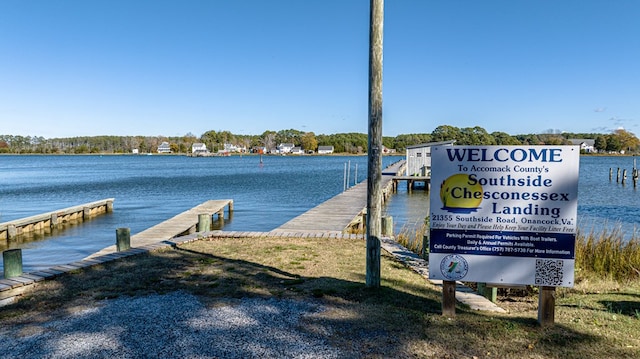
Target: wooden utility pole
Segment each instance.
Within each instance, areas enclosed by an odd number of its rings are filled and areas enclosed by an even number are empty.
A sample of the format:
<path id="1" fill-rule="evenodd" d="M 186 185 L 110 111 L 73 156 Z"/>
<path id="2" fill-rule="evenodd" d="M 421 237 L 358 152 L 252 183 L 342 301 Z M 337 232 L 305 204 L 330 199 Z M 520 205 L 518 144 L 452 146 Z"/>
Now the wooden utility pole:
<path id="1" fill-rule="evenodd" d="M 380 287 L 380 262 L 381 252 L 380 245 L 381 229 L 382 195 L 381 181 L 382 171 L 382 81 L 383 39 L 383 24 L 384 0 L 370 0 L 369 62 L 369 102 L 368 125 L 368 157 L 367 212 L 366 224 L 367 228 L 366 259 L 366 287 Z"/>

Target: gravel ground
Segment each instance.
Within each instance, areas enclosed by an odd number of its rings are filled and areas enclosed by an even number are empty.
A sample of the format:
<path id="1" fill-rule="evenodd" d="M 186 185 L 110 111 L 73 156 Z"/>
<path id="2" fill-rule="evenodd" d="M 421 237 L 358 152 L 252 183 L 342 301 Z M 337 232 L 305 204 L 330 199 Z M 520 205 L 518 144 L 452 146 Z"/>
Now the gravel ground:
<path id="1" fill-rule="evenodd" d="M 15 325 L 1 325 L 0 330 L 0 358 L 334 358 L 351 356 L 331 346 L 325 339 L 329 334 L 324 326 L 318 324 L 313 318 L 324 310 L 322 306 L 312 302 L 271 299 L 243 299 L 233 304 L 212 308 L 205 307 L 195 296 L 182 292 L 175 292 L 170 294 L 131 298 L 123 298 L 101 301 L 98 306 L 46 322 Z"/>

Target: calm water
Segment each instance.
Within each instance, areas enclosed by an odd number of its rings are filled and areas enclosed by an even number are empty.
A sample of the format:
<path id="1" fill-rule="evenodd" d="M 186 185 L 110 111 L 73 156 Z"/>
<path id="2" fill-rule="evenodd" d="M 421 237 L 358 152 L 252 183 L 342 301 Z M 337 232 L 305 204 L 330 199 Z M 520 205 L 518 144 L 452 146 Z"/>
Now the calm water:
<path id="1" fill-rule="evenodd" d="M 193 158 L 178 156 L 0 156 L 0 222 L 11 220 L 106 198 L 115 198 L 113 213 L 99 216 L 80 225 L 69 226 L 51 236 L 35 236 L 35 240 L 11 243 L 10 247 L 23 247 L 24 270 L 29 271 L 78 260 L 115 242 L 115 228 L 128 226 L 134 234 L 210 199 L 234 199 L 234 218 L 224 226 L 224 230 L 268 231 L 343 191 L 345 163 L 350 162 L 349 186 L 354 184 L 357 164 L 357 181 L 364 181 L 367 157 L 315 156 L 264 156 L 262 166 L 258 156 Z M 581 161 L 579 191 L 579 226 L 585 231 L 619 227 L 629 235 L 635 230 L 640 213 L 638 205 L 639 190 L 634 189 L 631 182 L 625 186 L 608 181 L 609 168 L 625 168 L 630 172 L 634 160 L 629 157 L 583 157 Z M 394 217 L 396 231 L 412 232 L 412 228 L 420 226 L 428 210 L 428 192 L 419 190 L 409 194 L 402 184 L 398 193 L 387 202 L 385 212 Z M 384 157 L 384 167 L 402 157 Z M 7 243 L 0 243 L 0 249 L 7 249 Z"/>
<path id="2" fill-rule="evenodd" d="M 113 213 L 99 216 L 80 225 L 68 226 L 64 230 L 36 241 L 9 243 L 10 248 L 17 247 L 23 248 L 23 264 L 26 271 L 79 260 L 96 251 L 115 243 L 115 228 L 128 226 L 134 234 L 172 217 L 209 199 L 234 199 L 233 220 L 225 224 L 224 230 L 268 231 L 343 191 L 345 164 L 349 164 L 349 185 L 365 180 L 367 156 L 264 156 L 262 165 L 258 156 L 193 158 L 182 156 L 155 156 L 0 156 L 0 223 L 11 220 L 106 198 L 115 198 Z M 384 167 L 402 157 L 384 157 Z M 0 243 L 0 249 L 7 249 L 7 243 Z"/>

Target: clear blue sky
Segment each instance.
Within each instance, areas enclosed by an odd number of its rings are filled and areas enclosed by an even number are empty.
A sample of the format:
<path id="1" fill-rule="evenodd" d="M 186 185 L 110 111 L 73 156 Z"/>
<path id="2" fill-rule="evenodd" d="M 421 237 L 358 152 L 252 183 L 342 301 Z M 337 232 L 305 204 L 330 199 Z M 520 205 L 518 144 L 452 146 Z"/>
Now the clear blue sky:
<path id="1" fill-rule="evenodd" d="M 346 132 L 367 133 L 369 0 L 88 0 L 0 0 L 0 134 L 58 137 L 105 135 L 154 135 L 177 136 L 227 130 L 237 134 L 260 134 L 267 130 L 295 129 L 323 134 Z M 490 132 L 499 131 L 515 134 L 561 131 L 606 133 L 621 127 L 637 134 L 640 110 L 640 0 L 485 0 L 387 0 L 385 5 L 384 42 L 383 134 L 429 133 L 443 123 L 459 127 L 481 126 Z"/>

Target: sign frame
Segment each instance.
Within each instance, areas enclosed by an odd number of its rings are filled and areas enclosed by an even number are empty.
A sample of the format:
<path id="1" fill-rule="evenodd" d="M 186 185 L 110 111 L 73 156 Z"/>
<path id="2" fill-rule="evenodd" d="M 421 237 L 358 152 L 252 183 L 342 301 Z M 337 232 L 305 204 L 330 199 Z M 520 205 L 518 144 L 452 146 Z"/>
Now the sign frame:
<path id="1" fill-rule="evenodd" d="M 576 225 L 577 221 L 577 200 L 580 150 L 578 146 L 434 146 L 431 151 L 432 168 L 431 172 L 429 273 L 430 279 L 492 283 L 502 285 L 524 285 L 573 287 L 574 281 Z"/>

